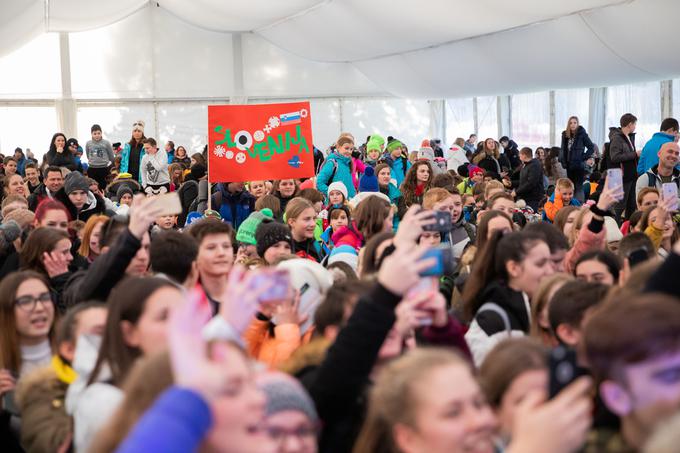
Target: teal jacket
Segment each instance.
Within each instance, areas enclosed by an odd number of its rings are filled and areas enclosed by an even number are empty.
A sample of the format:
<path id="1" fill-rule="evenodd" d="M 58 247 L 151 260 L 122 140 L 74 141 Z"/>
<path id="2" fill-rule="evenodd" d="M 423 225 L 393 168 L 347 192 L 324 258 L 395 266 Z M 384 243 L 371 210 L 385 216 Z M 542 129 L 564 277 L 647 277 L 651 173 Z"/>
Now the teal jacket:
<path id="1" fill-rule="evenodd" d="M 129 167 L 129 160 L 131 149 L 130 143 L 126 143 L 124 147 L 123 151 L 121 155 L 120 173 L 128 173 Z M 141 162 L 146 152 L 143 146 L 140 151 L 138 169 L 139 167 L 138 181 L 141 185 L 142 182 L 141 177 L 142 172 L 141 169 Z"/>
<path id="2" fill-rule="evenodd" d="M 385 189 L 381 187 L 380 191 L 384 194 L 387 195 L 390 200 L 391 205 L 392 204 L 397 205 L 398 201 L 398 200 L 401 196 L 401 193 L 399 189 L 393 183 L 389 183 L 389 184 L 386 190 Z"/>
<path id="3" fill-rule="evenodd" d="M 327 197 L 328 195 L 328 186 L 333 182 L 339 181 L 344 184 L 348 191 L 348 199 L 353 198 L 356 194 L 356 190 L 353 182 L 351 166 L 351 157 L 345 157 L 337 153 L 332 153 L 327 158 L 322 168 L 317 177 L 317 189 Z M 335 174 L 333 174 L 335 168 Z"/>

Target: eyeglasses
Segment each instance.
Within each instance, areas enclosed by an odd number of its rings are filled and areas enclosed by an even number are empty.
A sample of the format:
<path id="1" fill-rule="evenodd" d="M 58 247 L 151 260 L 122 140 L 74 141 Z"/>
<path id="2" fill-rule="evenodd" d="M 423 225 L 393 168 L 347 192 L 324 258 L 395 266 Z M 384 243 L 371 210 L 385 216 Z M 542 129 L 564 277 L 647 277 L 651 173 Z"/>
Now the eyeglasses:
<path id="1" fill-rule="evenodd" d="M 20 297 L 15 300 L 15 305 L 21 309 L 29 313 L 34 311 L 37 305 L 37 302 L 42 302 L 43 306 L 48 303 L 53 303 L 51 293 L 45 292 L 36 297 L 29 295 Z"/>

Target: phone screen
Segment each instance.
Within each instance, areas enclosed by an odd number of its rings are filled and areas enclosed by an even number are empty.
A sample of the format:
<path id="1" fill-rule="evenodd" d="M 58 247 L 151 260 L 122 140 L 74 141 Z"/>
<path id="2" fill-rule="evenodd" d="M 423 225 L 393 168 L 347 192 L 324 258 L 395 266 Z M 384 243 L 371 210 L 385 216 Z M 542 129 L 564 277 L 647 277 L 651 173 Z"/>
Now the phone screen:
<path id="1" fill-rule="evenodd" d="M 618 168 L 607 169 L 607 187 L 611 189 L 618 186 L 622 188 L 623 184 L 622 179 L 622 170 Z M 620 196 L 618 201 L 622 201 Z"/>
<path id="2" fill-rule="evenodd" d="M 662 186 L 662 196 L 664 200 L 671 200 L 673 204 L 669 207 L 671 211 L 678 211 L 678 188 L 675 183 L 671 182 L 672 183 L 664 183 Z"/>

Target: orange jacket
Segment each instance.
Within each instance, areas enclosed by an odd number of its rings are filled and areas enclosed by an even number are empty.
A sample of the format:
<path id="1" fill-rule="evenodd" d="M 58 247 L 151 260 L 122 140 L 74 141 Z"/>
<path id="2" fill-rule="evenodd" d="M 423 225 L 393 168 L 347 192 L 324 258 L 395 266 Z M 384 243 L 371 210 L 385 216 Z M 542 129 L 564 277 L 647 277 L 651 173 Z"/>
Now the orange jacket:
<path id="1" fill-rule="evenodd" d="M 544 211 L 548 219 L 552 222 L 554 222 L 554 219 L 557 213 L 563 206 L 563 200 L 559 191 L 555 188 L 554 197 L 554 201 L 549 200 L 545 202 L 544 207 Z"/>
<path id="2" fill-rule="evenodd" d="M 298 324 L 285 324 L 279 325 L 274 328 L 274 336 L 271 336 L 269 330 L 269 322 L 256 319 L 249 326 L 244 335 L 247 350 L 250 356 L 267 365 L 272 369 L 276 368 L 288 359 L 296 349 L 310 341 L 314 329 L 309 329 L 301 338 L 300 331 Z"/>

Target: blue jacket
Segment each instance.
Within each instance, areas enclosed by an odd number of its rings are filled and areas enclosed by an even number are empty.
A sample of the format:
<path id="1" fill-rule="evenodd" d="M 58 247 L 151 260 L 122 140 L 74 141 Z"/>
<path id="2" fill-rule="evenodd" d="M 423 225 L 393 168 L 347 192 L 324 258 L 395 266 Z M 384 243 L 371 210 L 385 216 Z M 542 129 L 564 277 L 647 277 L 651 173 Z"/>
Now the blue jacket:
<path id="1" fill-rule="evenodd" d="M 321 246 L 321 251 L 324 257 L 330 254 L 331 251 L 334 246 L 334 244 L 331 238 L 334 232 L 333 233 L 332 227 L 328 226 L 320 236 Z"/>
<path id="2" fill-rule="evenodd" d="M 180 453 L 197 451 L 213 423 L 211 409 L 201 396 L 190 390 L 175 387 L 171 387 L 164 392 L 159 397 L 134 426 L 123 442 L 116 448 L 116 453 L 158 452 L 171 453 Z"/>
<path id="3" fill-rule="evenodd" d="M 126 143 L 124 147 L 123 151 L 121 155 L 120 173 L 129 173 L 129 160 L 131 149 L 130 144 Z M 142 183 L 141 176 L 141 162 L 145 154 L 143 146 L 140 151 L 139 160 L 139 164 L 138 168 L 140 169 L 137 180 L 140 184 Z"/>
<path id="4" fill-rule="evenodd" d="M 238 229 L 241 224 L 255 209 L 255 197 L 245 190 L 241 192 L 232 194 L 227 190 L 228 183 L 219 183 L 216 188 L 216 192 L 212 196 L 212 208 L 220 213 L 223 221 L 230 223 L 234 229 Z"/>
<path id="5" fill-rule="evenodd" d="M 27 162 L 27 161 L 26 157 L 23 157 L 17 161 L 17 168 L 16 172 L 21 176 L 25 176 L 25 166 Z"/>
<path id="6" fill-rule="evenodd" d="M 353 198 L 356 194 L 356 190 L 353 182 L 351 166 L 351 157 L 345 157 L 337 153 L 332 153 L 327 158 L 322 168 L 317 177 L 317 189 L 327 197 L 328 195 L 328 186 L 333 182 L 339 181 L 344 184 L 348 191 L 348 199 Z M 337 163 L 337 169 L 331 181 L 330 179 Z"/>
<path id="7" fill-rule="evenodd" d="M 641 152 L 638 163 L 637 170 L 638 175 L 642 175 L 649 170 L 655 165 L 658 164 L 658 152 L 663 144 L 665 143 L 674 141 L 675 137 L 672 135 L 661 132 L 656 132 L 649 141 L 647 141 Z"/>
<path id="8" fill-rule="evenodd" d="M 392 183 L 390 183 L 386 191 L 381 188 L 381 190 L 380 190 L 383 194 L 387 195 L 390 200 L 391 205 L 392 204 L 397 205 L 398 201 L 398 200 L 401 196 L 401 193 L 399 189 Z"/>
<path id="9" fill-rule="evenodd" d="M 384 158 L 385 163 L 391 168 L 391 174 L 392 178 L 396 181 L 396 186 L 400 188 L 407 172 L 411 167 L 411 163 L 405 158 L 400 158 L 394 159 L 391 155 L 387 154 Z M 404 169 L 404 162 L 406 162 L 406 166 Z"/>

